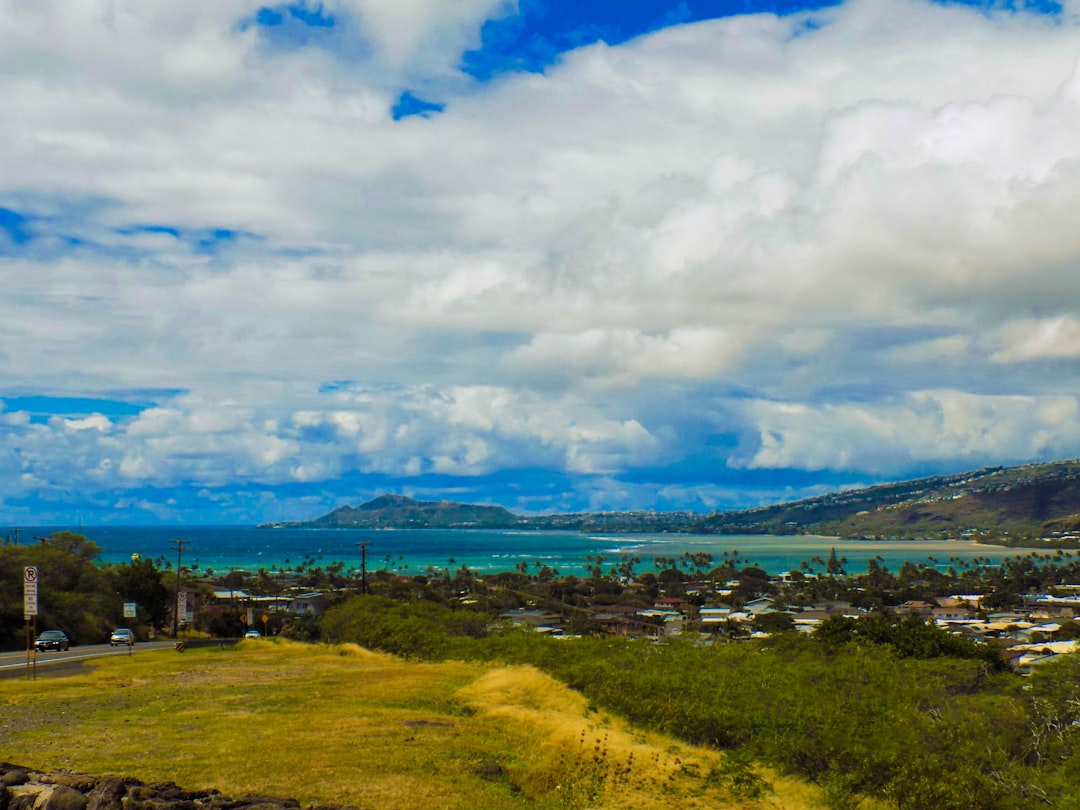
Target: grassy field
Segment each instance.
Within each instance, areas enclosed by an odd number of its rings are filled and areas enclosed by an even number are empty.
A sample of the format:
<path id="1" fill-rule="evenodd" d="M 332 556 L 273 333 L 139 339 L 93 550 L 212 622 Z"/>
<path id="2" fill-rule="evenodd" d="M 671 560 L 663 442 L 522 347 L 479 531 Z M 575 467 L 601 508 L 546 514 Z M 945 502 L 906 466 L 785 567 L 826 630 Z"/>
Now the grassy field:
<path id="1" fill-rule="evenodd" d="M 712 751 L 685 746 L 669 738 L 635 730 L 610 717 L 590 710 L 581 696 L 534 669 L 461 663 L 417 664 L 350 646 L 317 646 L 249 640 L 234 647 L 152 652 L 105 658 L 77 677 L 0 681 L 0 759 L 41 769 L 131 775 L 145 782 L 171 781 L 188 788 L 216 788 L 228 796 L 269 795 L 293 797 L 304 805 L 335 804 L 399 810 L 537 808 L 779 808 L 801 810 L 820 807 L 814 788 L 766 774 L 773 789 L 753 799 L 753 774 Z"/>

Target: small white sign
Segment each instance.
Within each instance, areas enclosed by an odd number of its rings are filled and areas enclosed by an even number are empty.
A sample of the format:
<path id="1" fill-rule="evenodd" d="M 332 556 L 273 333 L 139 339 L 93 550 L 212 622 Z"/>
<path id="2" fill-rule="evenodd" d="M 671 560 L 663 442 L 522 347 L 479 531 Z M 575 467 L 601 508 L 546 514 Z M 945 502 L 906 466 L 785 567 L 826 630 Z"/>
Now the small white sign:
<path id="1" fill-rule="evenodd" d="M 178 617 L 187 614 L 187 591 L 180 591 L 177 595 L 177 604 L 176 608 Z"/>
<path id="2" fill-rule="evenodd" d="M 123 612 L 124 618 L 135 618 L 137 614 L 137 604 L 133 602 L 124 602 Z"/>
<path id="3" fill-rule="evenodd" d="M 38 569 L 34 566 L 28 566 L 24 568 L 24 614 L 27 618 L 38 615 Z"/>

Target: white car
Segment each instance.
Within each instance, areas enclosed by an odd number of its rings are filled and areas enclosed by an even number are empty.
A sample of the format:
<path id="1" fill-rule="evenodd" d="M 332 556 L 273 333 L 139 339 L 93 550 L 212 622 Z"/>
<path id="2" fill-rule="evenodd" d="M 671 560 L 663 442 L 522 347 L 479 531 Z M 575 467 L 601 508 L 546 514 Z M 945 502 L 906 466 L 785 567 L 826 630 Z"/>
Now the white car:
<path id="1" fill-rule="evenodd" d="M 260 631 L 253 629 L 247 630 L 244 635 L 244 638 L 260 638 L 261 636 Z"/>
<path id="2" fill-rule="evenodd" d="M 135 637 L 133 631 L 127 628 L 117 628 L 111 634 L 109 642 L 111 646 L 132 646 L 135 642 Z"/>

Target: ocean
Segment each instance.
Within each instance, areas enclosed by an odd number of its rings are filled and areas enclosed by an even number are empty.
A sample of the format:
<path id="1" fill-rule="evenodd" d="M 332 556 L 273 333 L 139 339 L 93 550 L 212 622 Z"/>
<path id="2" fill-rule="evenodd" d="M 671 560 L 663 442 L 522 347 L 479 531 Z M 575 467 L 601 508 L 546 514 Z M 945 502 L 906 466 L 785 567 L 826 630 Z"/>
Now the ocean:
<path id="1" fill-rule="evenodd" d="M 135 554 L 176 564 L 176 540 L 184 540 L 183 565 L 199 571 L 220 574 L 233 570 L 253 571 L 295 567 L 308 556 L 320 568 L 340 561 L 347 570 L 361 568 L 362 545 L 366 544 L 366 570 L 384 569 L 408 575 L 425 574 L 429 568 L 455 570 L 463 565 L 480 574 L 514 570 L 524 561 L 532 571 L 545 564 L 563 574 L 584 575 L 598 554 L 605 572 L 629 555 L 641 558 L 636 571 L 653 570 L 655 557 L 676 558 L 685 553 L 710 552 L 718 565 L 725 552 L 774 574 L 790 571 L 816 555 L 826 559 L 833 548 L 849 573 L 865 573 L 868 560 L 877 556 L 890 571 L 896 572 L 904 562 L 928 563 L 943 570 L 958 561 L 995 562 L 1027 553 L 1021 550 L 982 545 L 966 540 L 932 541 L 863 541 L 811 536 L 631 534 L 489 530 L 406 530 L 258 528 L 229 526 L 151 527 L 81 527 L 69 530 L 83 534 L 103 549 L 98 559 L 102 563 L 126 563 Z M 20 542 L 27 543 L 62 529 L 58 527 L 20 528 Z"/>

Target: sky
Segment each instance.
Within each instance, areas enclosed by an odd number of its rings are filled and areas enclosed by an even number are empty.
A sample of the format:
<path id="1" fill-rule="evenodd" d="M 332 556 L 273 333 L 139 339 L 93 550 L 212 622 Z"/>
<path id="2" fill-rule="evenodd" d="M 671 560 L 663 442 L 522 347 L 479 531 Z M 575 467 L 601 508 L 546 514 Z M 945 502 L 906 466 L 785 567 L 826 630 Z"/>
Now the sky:
<path id="1" fill-rule="evenodd" d="M 306 519 L 386 493 L 502 505 L 521 514 L 614 509 L 736 509 L 926 474 L 1080 457 L 1080 1 L 983 4 L 889 0 L 807 4 L 790 0 L 340 0 L 269 5 L 248 0 L 0 0 L 0 525 L 241 524 Z"/>

